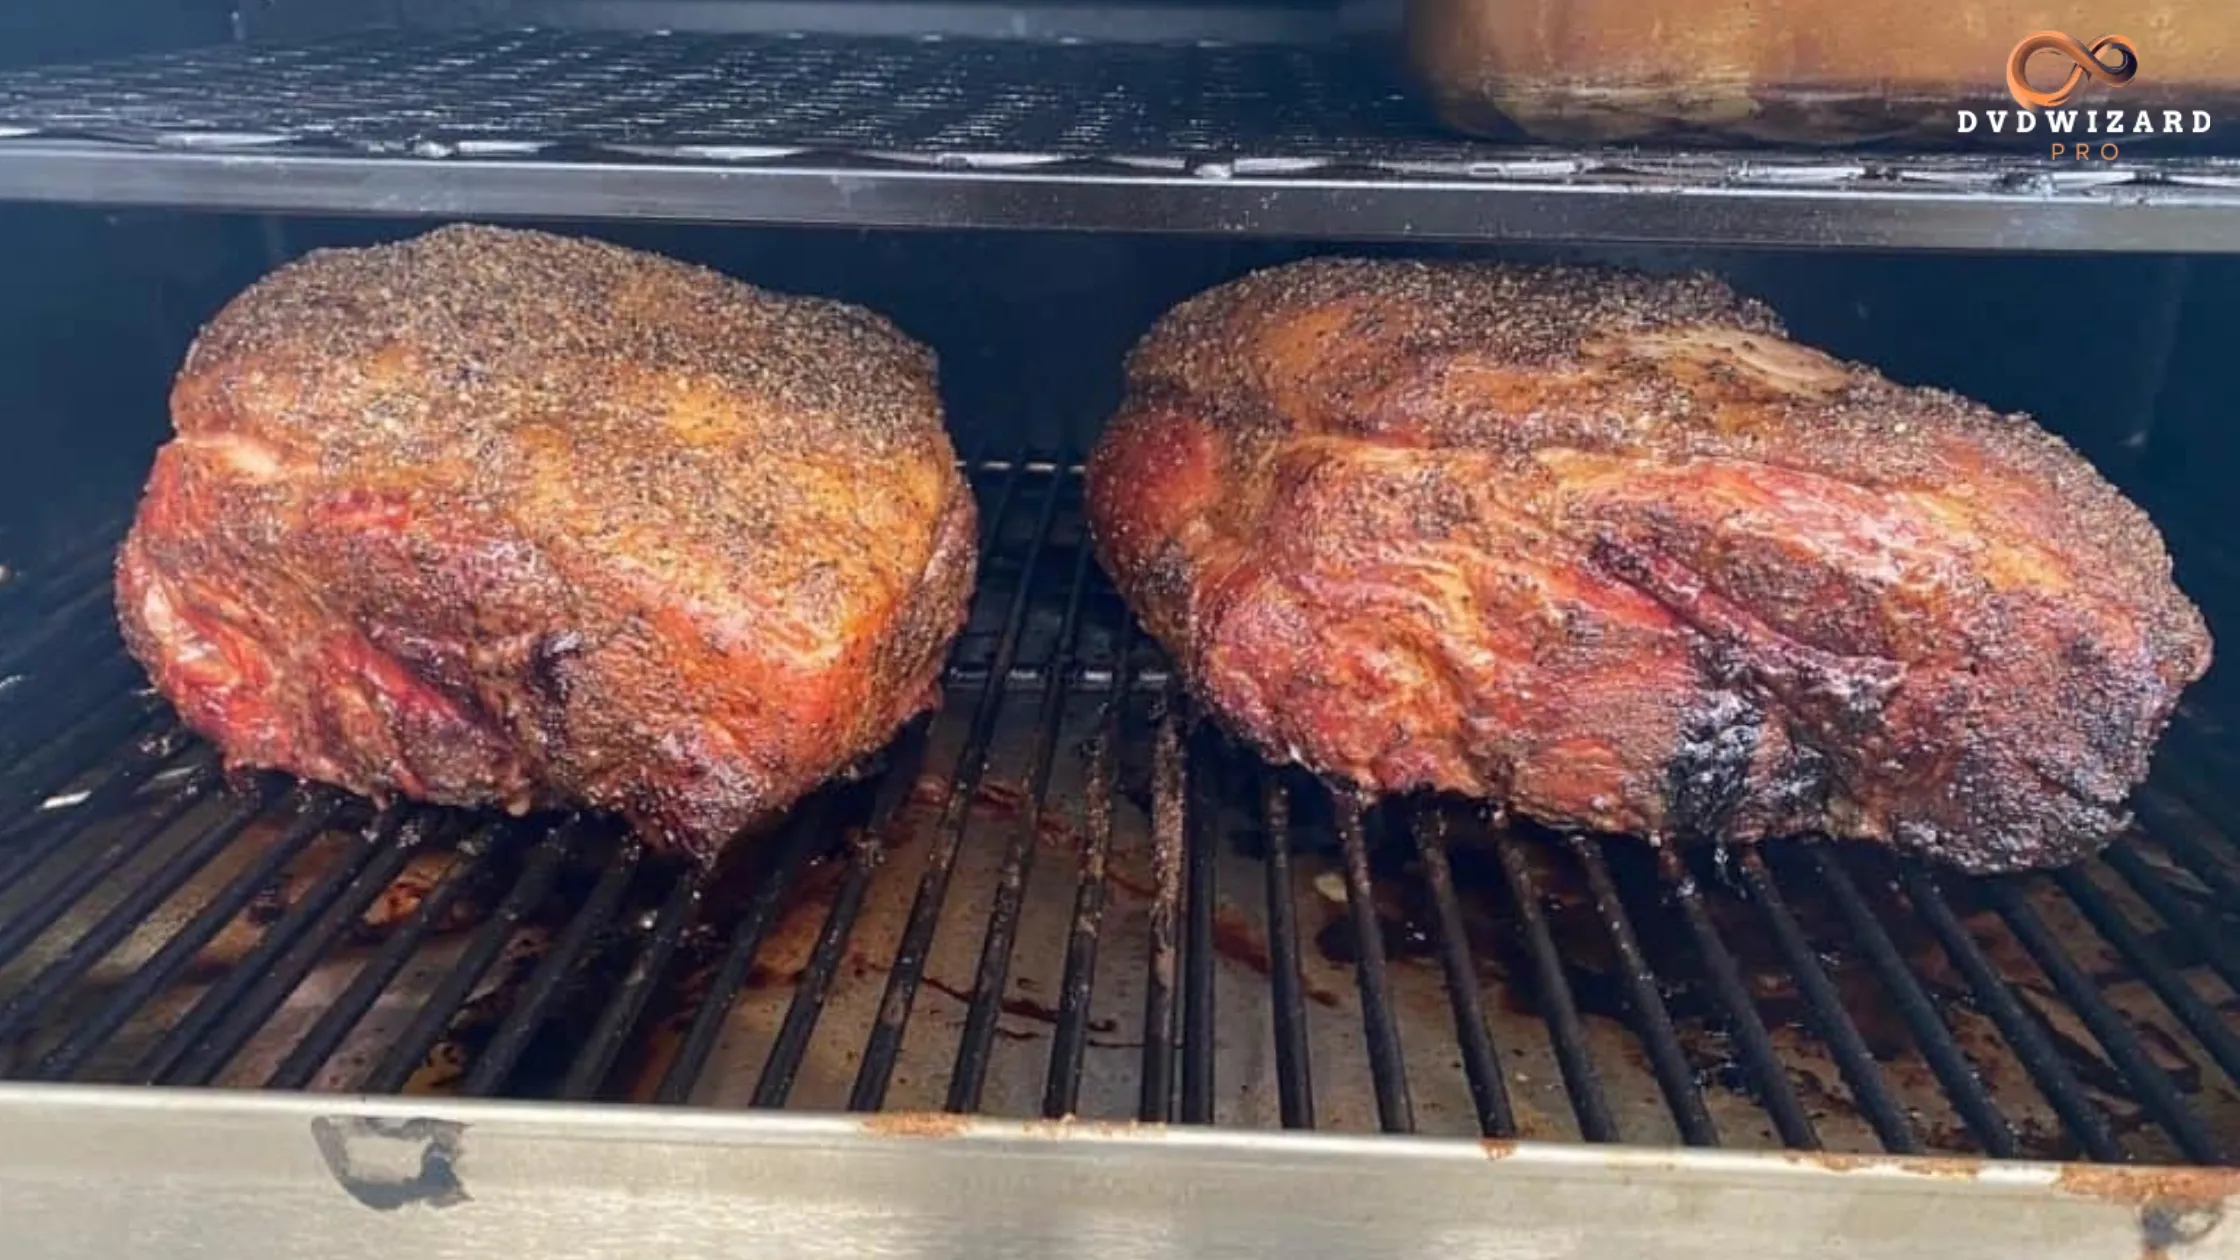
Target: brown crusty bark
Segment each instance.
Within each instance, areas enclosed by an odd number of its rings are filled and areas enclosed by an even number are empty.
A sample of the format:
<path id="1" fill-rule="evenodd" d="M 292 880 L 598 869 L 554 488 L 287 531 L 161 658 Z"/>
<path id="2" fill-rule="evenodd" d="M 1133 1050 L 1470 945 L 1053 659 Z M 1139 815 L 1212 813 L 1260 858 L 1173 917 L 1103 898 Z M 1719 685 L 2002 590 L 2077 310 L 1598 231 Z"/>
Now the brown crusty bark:
<path id="1" fill-rule="evenodd" d="M 1809 832 L 1896 843 L 1978 871 L 2056 864 L 2089 853 L 2125 823 L 2123 805 L 2182 689 L 2207 668 L 2211 643 L 2150 522 L 2063 443 L 2030 423 L 1935 390 L 1908 387 L 1788 341 L 1772 314 L 1705 277 L 1661 279 L 1588 269 L 1319 260 L 1250 276 L 1185 303 L 1160 322 L 1131 357 L 1128 398 L 1089 466 L 1091 511 L 1100 556 L 1146 624 L 1226 722 L 1270 754 L 1379 791 L 1431 788 L 1495 799 L 1553 825 L 1727 842 Z"/>
<path id="2" fill-rule="evenodd" d="M 650 837 L 706 858 L 750 819 L 782 806 L 884 742 L 900 723 L 935 703 L 942 652 L 961 624 L 974 574 L 974 506 L 943 430 L 931 354 L 873 314 L 833 302 L 768 294 L 699 268 L 603 244 L 530 232 L 459 227 L 376 248 L 316 253 L 282 269 L 241 295 L 203 331 L 177 381 L 171 405 L 178 437 L 160 452 L 116 575 L 126 640 L 167 697 L 236 764 L 276 767 L 364 792 L 515 809 L 574 803 L 622 811 Z"/>

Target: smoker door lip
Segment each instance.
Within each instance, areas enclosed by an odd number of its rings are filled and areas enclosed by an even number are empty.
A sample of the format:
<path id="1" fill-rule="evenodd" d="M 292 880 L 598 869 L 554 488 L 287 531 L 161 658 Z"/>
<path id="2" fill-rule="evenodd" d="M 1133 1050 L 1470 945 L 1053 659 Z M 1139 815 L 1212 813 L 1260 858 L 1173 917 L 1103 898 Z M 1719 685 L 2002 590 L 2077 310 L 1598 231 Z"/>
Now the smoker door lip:
<path id="1" fill-rule="evenodd" d="M 794 1255 L 1195 1257 L 1254 1253 L 1389 1256 L 1440 1254 L 1814 1254 L 1832 1247 L 1846 1256 L 2007 1255 L 2026 1245 L 2039 1257 L 2240 1256 L 2240 1170 L 1632 1148 L 994 1119 L 935 1114 L 841 1115 L 121 1087 L 0 1084 L 0 1193 L 8 1254 L 124 1255 L 186 1230 L 233 1255 L 395 1256 L 400 1245 L 435 1254 L 608 1255 L 658 1239 L 666 1252 Z"/>
<path id="2" fill-rule="evenodd" d="M 104 141 L 32 137 L 0 140 L 0 201 L 310 214 L 689 222 L 863 228 L 958 228 L 1227 235 L 1268 239 L 1445 242 L 1585 242 L 1846 249 L 2025 250 L 2065 253 L 2240 253 L 2240 187 L 2209 175 L 2044 192 L 1863 181 L 1825 185 L 1743 182 L 1716 165 L 1686 176 L 1579 183 L 1528 170 L 1477 174 L 1433 172 L 1080 170 L 1056 163 L 975 169 L 795 159 L 734 161 L 462 156 L 432 157 L 308 154 L 267 146 L 234 149 L 158 148 Z"/>

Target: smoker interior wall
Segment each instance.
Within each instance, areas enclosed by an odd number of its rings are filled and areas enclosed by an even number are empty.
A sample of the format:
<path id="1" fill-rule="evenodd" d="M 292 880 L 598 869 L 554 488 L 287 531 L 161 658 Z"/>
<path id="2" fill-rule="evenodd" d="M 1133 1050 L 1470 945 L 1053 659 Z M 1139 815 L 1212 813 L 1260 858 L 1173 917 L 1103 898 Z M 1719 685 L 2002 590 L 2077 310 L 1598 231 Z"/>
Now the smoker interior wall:
<path id="1" fill-rule="evenodd" d="M 2233 439 L 2224 413 L 2229 350 L 2240 327 L 2240 261 L 2109 256 L 1956 256 L 1594 249 L 1430 249 L 1415 253 L 1611 262 L 1653 269 L 1708 267 L 1778 308 L 1801 339 L 1874 364 L 1901 380 L 1949 387 L 2002 408 L 2032 412 L 2155 510 L 2216 525 Z M 693 259 L 769 287 L 833 295 L 879 308 L 940 352 L 951 418 L 964 449 L 1083 449 L 1114 402 L 1125 349 L 1163 309 L 1192 292 L 1253 268 L 1335 248 L 1241 240 L 1077 235 L 921 234 L 603 224 L 562 227 Z M 0 528 L 37 537 L 65 534 L 124 507 L 164 431 L 164 390 L 196 326 L 278 257 L 323 245 L 361 244 L 422 230 L 413 222 L 266 221 L 241 217 L 14 207 L 0 209 L 0 233 L 10 245 L 11 280 L 0 292 L 0 412 L 10 457 L 0 464 Z"/>

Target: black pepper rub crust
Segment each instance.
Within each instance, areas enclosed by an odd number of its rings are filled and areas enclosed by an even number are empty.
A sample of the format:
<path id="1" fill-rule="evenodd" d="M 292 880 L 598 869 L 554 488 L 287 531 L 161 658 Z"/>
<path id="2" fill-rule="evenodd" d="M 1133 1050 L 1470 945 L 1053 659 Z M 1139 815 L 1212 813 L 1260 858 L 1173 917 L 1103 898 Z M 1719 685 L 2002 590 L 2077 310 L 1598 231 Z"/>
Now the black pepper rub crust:
<path id="1" fill-rule="evenodd" d="M 1559 825 L 1732 841 L 1813 831 L 1906 844 L 1976 870 L 2050 864 L 2088 853 L 2126 822 L 2122 806 L 2182 689 L 2207 668 L 2210 640 L 2150 521 L 2063 443 L 2032 423 L 1790 343 L 1774 314 L 1707 276 L 1656 277 L 1593 269 L 1336 259 L 1278 267 L 1193 297 L 1163 318 L 1130 356 L 1127 400 L 1091 461 L 1091 514 L 1101 555 L 1135 608 L 1217 711 L 1269 753 L 1375 789 L 1438 788 L 1495 798 Z"/>
<path id="2" fill-rule="evenodd" d="M 461 804 L 585 804 L 624 811 L 652 837 L 709 857 L 732 833 L 870 751 L 937 698 L 939 661 L 962 621 L 973 578 L 974 508 L 944 431 L 932 354 L 877 315 L 833 301 L 768 293 L 705 269 L 612 245 L 528 231 L 462 225 L 376 248 L 315 252 L 275 272 L 231 303 L 199 336 L 173 390 L 174 441 L 161 452 L 118 572 L 127 641 L 185 716 L 241 763 L 276 766 L 362 790 Z"/>

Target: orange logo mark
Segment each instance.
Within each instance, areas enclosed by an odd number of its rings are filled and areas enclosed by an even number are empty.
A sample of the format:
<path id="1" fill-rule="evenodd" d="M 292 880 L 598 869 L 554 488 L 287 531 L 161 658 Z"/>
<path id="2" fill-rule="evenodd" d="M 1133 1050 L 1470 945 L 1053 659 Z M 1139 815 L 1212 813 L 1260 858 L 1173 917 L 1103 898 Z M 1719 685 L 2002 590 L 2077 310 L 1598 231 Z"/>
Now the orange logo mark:
<path id="1" fill-rule="evenodd" d="M 2072 36 L 2056 31 L 2042 31 L 2026 37 L 2012 50 L 2007 67 L 2007 84 L 2014 99 L 2024 107 L 2057 108 L 2069 102 L 2082 87 L 2087 77 L 2115 87 L 2130 82 L 2139 67 L 2135 45 L 2123 35 L 2105 35 L 2086 47 Z M 2025 75 L 2030 57 L 2041 51 L 2056 51 L 2073 63 L 2063 84 L 2051 91 L 2040 91 L 2032 86 Z M 2113 66 L 2101 60 L 2101 54 L 2112 48 L 2118 58 Z"/>

